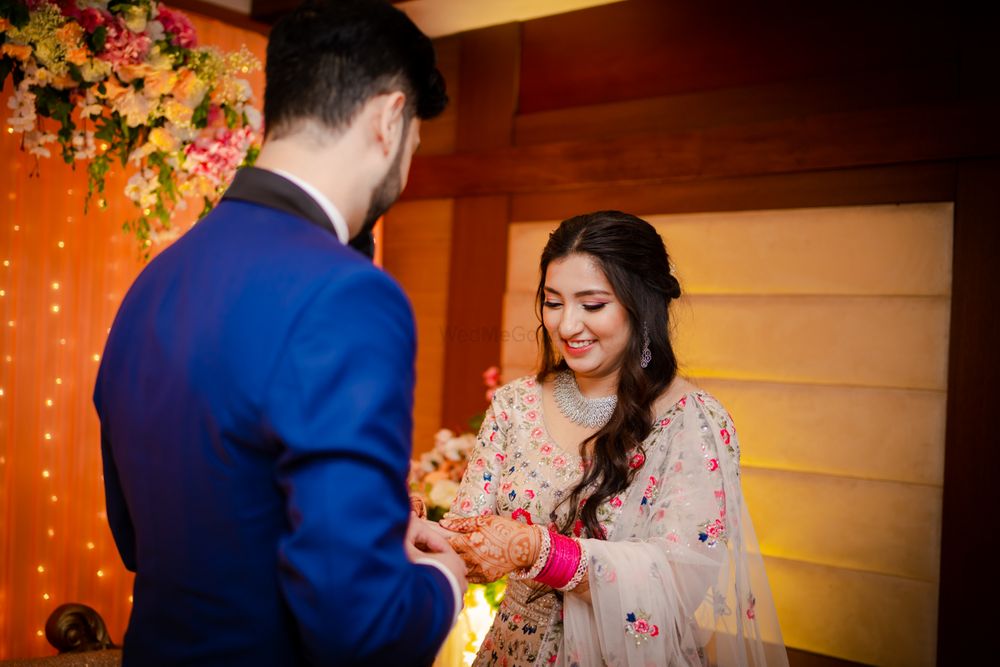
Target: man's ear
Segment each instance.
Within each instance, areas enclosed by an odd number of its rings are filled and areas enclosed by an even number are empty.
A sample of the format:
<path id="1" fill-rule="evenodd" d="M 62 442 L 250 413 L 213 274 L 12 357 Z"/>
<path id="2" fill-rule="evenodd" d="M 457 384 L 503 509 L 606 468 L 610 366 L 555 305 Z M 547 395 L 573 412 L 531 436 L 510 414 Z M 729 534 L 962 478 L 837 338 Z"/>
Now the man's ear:
<path id="1" fill-rule="evenodd" d="M 398 150 L 397 146 L 404 141 L 406 95 L 398 91 L 375 97 L 376 111 L 373 121 L 375 125 L 375 139 L 386 157 L 393 155 Z"/>

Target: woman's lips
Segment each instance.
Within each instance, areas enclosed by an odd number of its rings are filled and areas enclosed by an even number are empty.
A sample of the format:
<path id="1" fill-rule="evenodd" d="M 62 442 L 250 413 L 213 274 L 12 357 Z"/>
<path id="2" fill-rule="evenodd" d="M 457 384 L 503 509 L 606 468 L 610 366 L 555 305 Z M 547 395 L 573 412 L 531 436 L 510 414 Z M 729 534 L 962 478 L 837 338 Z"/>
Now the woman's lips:
<path id="1" fill-rule="evenodd" d="M 565 353 L 569 356 L 579 357 L 584 355 L 594 347 L 596 341 L 592 340 L 582 347 L 571 347 L 569 343 L 571 341 L 563 340 Z"/>

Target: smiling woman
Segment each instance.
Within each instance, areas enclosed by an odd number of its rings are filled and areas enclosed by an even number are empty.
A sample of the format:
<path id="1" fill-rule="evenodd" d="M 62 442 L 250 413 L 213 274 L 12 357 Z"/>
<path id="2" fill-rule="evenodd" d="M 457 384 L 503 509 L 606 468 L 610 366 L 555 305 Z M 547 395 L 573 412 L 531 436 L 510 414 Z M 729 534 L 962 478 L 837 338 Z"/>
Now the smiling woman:
<path id="1" fill-rule="evenodd" d="M 739 444 L 730 415 L 716 399 L 679 376 L 669 334 L 669 309 L 681 292 L 661 238 L 648 222 L 615 210 L 569 218 L 551 235 L 542 254 L 537 295 L 542 323 L 542 360 L 539 372 L 502 386 L 494 396 L 452 509 L 441 524 L 457 533 L 450 541 L 469 566 L 470 580 L 490 581 L 509 574 L 507 594 L 475 661 L 477 665 L 573 664 L 782 665 L 788 664 L 754 531 L 745 507 L 739 479 Z"/>

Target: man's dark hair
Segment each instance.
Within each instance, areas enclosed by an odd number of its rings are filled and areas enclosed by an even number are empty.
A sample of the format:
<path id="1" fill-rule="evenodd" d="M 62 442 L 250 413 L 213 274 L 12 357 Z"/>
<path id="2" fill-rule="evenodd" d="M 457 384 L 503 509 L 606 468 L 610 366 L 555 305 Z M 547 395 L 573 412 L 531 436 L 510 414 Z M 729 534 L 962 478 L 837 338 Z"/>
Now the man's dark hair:
<path id="1" fill-rule="evenodd" d="M 299 121 L 314 120 L 332 129 L 338 129 L 348 124 L 366 101 L 379 94 L 400 91 L 406 95 L 408 117 L 433 118 L 442 112 L 448 101 L 443 77 L 437 68 L 432 43 L 403 12 L 380 0 L 308 0 L 273 27 L 268 40 L 264 110 L 267 136 L 273 138 L 288 134 Z"/>

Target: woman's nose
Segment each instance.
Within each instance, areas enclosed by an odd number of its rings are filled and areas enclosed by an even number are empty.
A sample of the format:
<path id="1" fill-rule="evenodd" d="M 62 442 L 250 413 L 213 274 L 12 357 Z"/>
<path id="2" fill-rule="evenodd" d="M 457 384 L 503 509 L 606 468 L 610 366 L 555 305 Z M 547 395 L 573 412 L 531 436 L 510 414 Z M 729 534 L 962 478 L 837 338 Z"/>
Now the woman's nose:
<path id="1" fill-rule="evenodd" d="M 579 333 L 582 329 L 580 318 L 569 308 L 564 308 L 562 314 L 558 327 L 559 333 L 564 339 L 570 339 Z"/>

